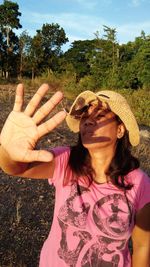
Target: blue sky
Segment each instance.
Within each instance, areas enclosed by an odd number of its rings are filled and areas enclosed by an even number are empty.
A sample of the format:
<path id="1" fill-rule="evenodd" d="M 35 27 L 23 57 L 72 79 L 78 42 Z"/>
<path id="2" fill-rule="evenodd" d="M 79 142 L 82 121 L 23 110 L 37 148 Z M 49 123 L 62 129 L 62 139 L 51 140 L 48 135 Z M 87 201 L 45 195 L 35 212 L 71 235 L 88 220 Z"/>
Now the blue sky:
<path id="1" fill-rule="evenodd" d="M 113 28 L 116 28 L 117 32 L 117 39 L 119 43 L 126 43 L 129 41 L 133 41 L 135 37 L 140 36 L 141 30 L 145 31 L 146 35 L 150 34 L 150 0 L 39 0 L 41 1 L 35 0 L 15 0 L 12 2 L 17 2 L 19 6 L 19 9 L 22 14 L 20 21 L 23 27 L 21 30 L 17 31 L 19 35 L 25 29 L 32 37 L 36 32 L 36 30 L 41 28 L 44 23 L 58 23 L 65 30 L 66 34 L 69 39 L 68 48 L 69 44 L 75 40 L 93 39 L 95 31 L 96 33 L 98 30 L 101 37 L 103 34 L 103 24 Z M 0 0 L 0 5 L 4 2 Z"/>

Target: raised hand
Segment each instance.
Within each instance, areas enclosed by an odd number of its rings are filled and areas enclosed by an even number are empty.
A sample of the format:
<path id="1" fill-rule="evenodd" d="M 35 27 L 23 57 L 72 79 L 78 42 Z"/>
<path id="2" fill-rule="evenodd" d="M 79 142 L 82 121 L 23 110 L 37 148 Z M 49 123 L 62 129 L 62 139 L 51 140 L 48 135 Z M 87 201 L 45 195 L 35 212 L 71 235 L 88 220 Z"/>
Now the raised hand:
<path id="1" fill-rule="evenodd" d="M 29 102 L 24 111 L 22 111 L 23 101 L 23 96 L 24 92 L 22 84 L 17 85 L 15 101 L 13 111 L 9 115 L 5 123 L 1 133 L 1 144 L 10 157 L 13 161 L 24 162 L 29 162 L 38 161 L 47 162 L 52 160 L 54 156 L 50 152 L 43 150 L 35 150 L 36 143 L 40 138 L 54 129 L 65 119 L 66 115 L 65 111 L 61 111 L 56 114 L 46 121 L 42 122 L 53 109 L 59 104 L 63 97 L 63 95 L 61 92 L 57 92 L 43 105 L 37 109 L 38 106 L 49 88 L 47 84 L 43 84 L 38 90 Z"/>

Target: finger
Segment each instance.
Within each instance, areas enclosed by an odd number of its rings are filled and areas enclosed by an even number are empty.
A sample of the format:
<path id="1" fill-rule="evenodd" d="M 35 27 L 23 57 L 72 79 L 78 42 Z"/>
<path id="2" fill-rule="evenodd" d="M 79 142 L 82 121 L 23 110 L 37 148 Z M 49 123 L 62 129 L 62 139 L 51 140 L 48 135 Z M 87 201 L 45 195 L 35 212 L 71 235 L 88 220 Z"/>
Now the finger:
<path id="1" fill-rule="evenodd" d="M 40 102 L 47 92 L 49 88 L 48 84 L 43 84 L 37 91 L 32 98 L 28 104 L 24 112 L 26 115 L 31 116 L 32 116 L 33 112 L 34 113 Z"/>
<path id="2" fill-rule="evenodd" d="M 21 111 L 23 104 L 24 97 L 23 99 L 24 95 L 24 89 L 23 84 L 18 84 L 17 89 L 16 87 L 16 92 L 14 105 L 13 110 L 17 112 Z"/>
<path id="3" fill-rule="evenodd" d="M 37 111 L 32 118 L 36 124 L 40 123 L 56 106 L 62 99 L 63 97 L 63 93 L 59 91 L 58 91 L 39 109 Z"/>
<path id="4" fill-rule="evenodd" d="M 47 162 L 52 161 L 54 156 L 52 155 L 54 154 L 45 150 L 32 150 L 34 151 L 28 150 L 26 153 L 22 162 L 30 162 L 28 163 L 37 161 L 40 162 L 38 161 L 43 162 Z"/>
<path id="5" fill-rule="evenodd" d="M 40 138 L 46 134 L 48 133 L 55 128 L 64 120 L 66 116 L 66 112 L 65 111 L 61 111 L 56 114 L 50 119 L 42 124 L 38 126 L 38 134 L 39 138 Z"/>

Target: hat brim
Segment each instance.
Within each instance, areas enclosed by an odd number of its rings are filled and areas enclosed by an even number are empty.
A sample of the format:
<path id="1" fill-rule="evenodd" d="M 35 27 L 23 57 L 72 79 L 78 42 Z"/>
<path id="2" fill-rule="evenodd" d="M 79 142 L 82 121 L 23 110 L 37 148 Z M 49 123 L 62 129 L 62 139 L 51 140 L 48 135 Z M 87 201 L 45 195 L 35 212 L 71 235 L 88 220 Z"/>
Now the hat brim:
<path id="1" fill-rule="evenodd" d="M 129 139 L 132 146 L 135 146 L 139 144 L 140 138 L 139 132 L 139 128 L 133 113 L 132 112 L 129 105 L 124 97 L 117 93 L 112 91 L 104 90 L 106 91 L 101 91 L 97 93 L 95 93 L 91 91 L 85 91 L 78 95 L 71 107 L 69 112 L 66 117 L 66 121 L 68 126 L 72 131 L 76 133 L 79 132 L 80 126 L 80 116 L 75 115 L 78 111 L 82 110 L 83 107 L 87 105 L 92 101 L 99 100 L 103 102 L 107 103 L 111 111 L 115 113 L 121 120 L 124 124 L 127 130 L 129 135 Z"/>

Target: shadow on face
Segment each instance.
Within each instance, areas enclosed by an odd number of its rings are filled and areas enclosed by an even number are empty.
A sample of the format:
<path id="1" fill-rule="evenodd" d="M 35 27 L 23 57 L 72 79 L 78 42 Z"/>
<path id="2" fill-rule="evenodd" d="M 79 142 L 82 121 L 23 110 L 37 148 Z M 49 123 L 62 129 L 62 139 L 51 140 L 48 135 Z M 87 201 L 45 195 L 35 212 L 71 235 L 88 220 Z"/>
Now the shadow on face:
<path id="1" fill-rule="evenodd" d="M 104 103 L 104 104 L 100 101 L 99 100 L 96 104 L 95 101 L 89 104 L 84 110 L 84 112 L 82 109 L 82 114 L 80 114 L 80 131 L 81 137 L 83 144 L 90 144 L 95 143 L 110 142 L 113 140 L 117 141 L 116 140 L 117 136 L 117 128 L 118 124 L 116 119 L 116 115 L 107 107 L 109 106 Z"/>

